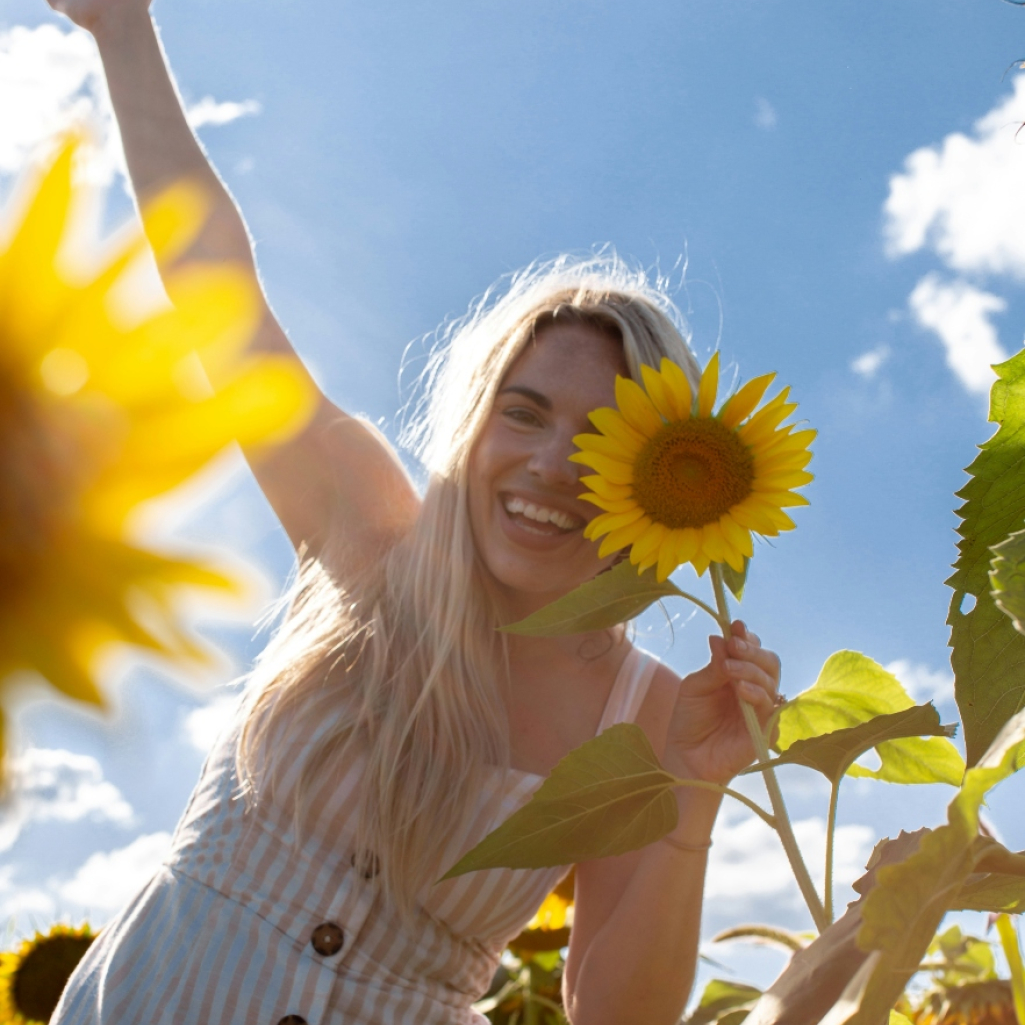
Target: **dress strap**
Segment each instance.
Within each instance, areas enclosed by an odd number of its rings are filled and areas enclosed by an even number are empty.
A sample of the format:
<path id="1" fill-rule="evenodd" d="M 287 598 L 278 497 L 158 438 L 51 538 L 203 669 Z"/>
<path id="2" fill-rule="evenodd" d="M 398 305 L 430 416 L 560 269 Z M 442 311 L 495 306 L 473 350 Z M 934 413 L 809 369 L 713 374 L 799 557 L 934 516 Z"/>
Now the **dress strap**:
<path id="1" fill-rule="evenodd" d="M 641 649 L 633 646 L 621 666 L 609 695 L 597 733 L 600 733 L 613 724 L 634 721 L 641 707 L 659 663 L 657 659 Z"/>

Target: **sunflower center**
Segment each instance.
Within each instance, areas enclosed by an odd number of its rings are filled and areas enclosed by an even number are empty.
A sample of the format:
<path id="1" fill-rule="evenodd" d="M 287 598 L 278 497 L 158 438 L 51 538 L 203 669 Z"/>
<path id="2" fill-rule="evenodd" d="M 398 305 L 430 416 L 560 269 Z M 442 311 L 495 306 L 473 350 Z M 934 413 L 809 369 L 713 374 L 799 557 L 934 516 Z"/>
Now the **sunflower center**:
<path id="1" fill-rule="evenodd" d="M 58 934 L 40 938 L 24 956 L 14 973 L 11 988 L 15 1009 L 23 1017 L 32 1021 L 45 1022 L 49 1021 L 70 976 L 93 940 L 93 935 L 66 935 Z"/>
<path id="2" fill-rule="evenodd" d="M 691 418 L 667 424 L 649 440 L 635 461 L 633 490 L 637 502 L 653 520 L 672 529 L 699 527 L 718 520 L 720 516 L 749 495 L 755 477 L 753 455 L 734 430 L 711 418 Z"/>

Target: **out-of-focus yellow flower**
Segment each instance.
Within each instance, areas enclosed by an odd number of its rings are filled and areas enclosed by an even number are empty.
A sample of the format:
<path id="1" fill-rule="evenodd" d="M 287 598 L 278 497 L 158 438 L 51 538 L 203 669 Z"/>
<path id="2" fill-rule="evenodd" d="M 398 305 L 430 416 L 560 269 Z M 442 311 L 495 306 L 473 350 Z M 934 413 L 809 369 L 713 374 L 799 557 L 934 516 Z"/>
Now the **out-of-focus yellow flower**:
<path id="1" fill-rule="evenodd" d="M 240 585 L 230 576 L 204 563 L 154 552 L 134 542 L 128 520 L 139 504 L 179 486 L 234 439 L 250 444 L 278 441 L 299 428 L 312 410 L 314 392 L 295 360 L 244 353 L 260 311 L 255 284 L 244 270 L 228 266 L 184 266 L 166 279 L 175 305 L 140 313 L 129 276 L 145 252 L 146 238 L 136 230 L 102 261 L 71 260 L 71 214 L 80 198 L 71 176 L 76 145 L 69 141 L 0 233 L 0 700 L 5 682 L 23 670 L 40 675 L 69 698 L 100 704 L 104 701 L 96 679 L 96 654 L 110 641 L 134 645 L 175 661 L 201 659 L 206 653 L 180 620 L 173 601 L 182 585 L 236 593 Z M 204 198 L 193 189 L 179 185 L 162 194 L 143 214 L 157 259 L 169 261 L 186 247 L 204 219 Z M 221 387 L 214 393 L 196 359 L 197 352 Z"/>
<path id="2" fill-rule="evenodd" d="M 643 388 L 631 379 L 616 377 L 617 409 L 600 408 L 589 415 L 600 434 L 582 434 L 573 439 L 581 450 L 569 458 L 597 471 L 581 480 L 592 491 L 580 496 L 603 510 L 587 527 L 584 535 L 593 539 L 605 536 L 598 553 L 603 557 L 631 545 L 630 560 L 642 572 L 654 565 L 660 582 L 682 563 L 691 562 L 700 575 L 713 562 L 726 563 L 739 573 L 753 552 L 752 531 L 770 537 L 795 526 L 783 508 L 808 503 L 793 490 L 813 480 L 805 468 L 812 456 L 807 449 L 816 432 L 782 425 L 796 408 L 785 389 L 756 411 L 775 374 L 764 375 L 743 386 L 713 414 L 718 386 L 718 353 L 704 370 L 696 396 L 680 366 L 663 358 L 660 370 L 642 366 Z"/>
<path id="3" fill-rule="evenodd" d="M 37 933 L 33 938 L 24 940 L 16 951 L 0 953 L 0 1025 L 35 1025 L 49 1021 L 68 979 L 96 936 L 87 924 L 77 928 L 55 923 L 46 933 Z"/>

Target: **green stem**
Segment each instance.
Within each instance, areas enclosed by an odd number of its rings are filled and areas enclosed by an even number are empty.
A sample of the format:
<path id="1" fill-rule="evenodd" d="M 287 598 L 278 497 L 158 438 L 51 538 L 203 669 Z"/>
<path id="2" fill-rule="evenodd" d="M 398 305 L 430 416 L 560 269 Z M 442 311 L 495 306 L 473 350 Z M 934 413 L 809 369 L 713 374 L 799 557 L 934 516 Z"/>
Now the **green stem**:
<path id="1" fill-rule="evenodd" d="M 774 770 L 770 764 L 770 756 L 765 735 L 754 710 L 748 702 L 740 699 L 739 703 L 756 755 L 770 800 L 776 822 L 775 827 L 779 835 L 797 882 L 817 929 L 821 933 L 829 924 L 821 901 L 815 888 L 796 841 L 782 794 Z M 732 624 L 720 564 L 712 563 L 709 569 L 715 595 L 718 612 L 716 617 L 724 638 L 728 641 L 732 635 Z"/>
<path id="2" fill-rule="evenodd" d="M 829 804 L 826 839 L 825 870 L 824 895 L 825 903 L 825 914 L 827 921 L 831 924 L 834 918 L 833 907 L 833 878 L 834 856 L 834 844 L 839 788 L 839 780 L 832 784 Z"/>
<path id="3" fill-rule="evenodd" d="M 687 599 L 708 614 L 718 622 L 719 617 L 715 609 L 697 597 L 687 592 L 677 589 L 677 596 Z"/>
<path id="4" fill-rule="evenodd" d="M 686 786 L 714 791 L 733 798 L 744 804 L 749 808 L 772 828 L 777 829 L 775 816 L 766 811 L 753 800 L 743 794 L 725 786 L 701 780 L 677 778 L 677 785 Z"/>

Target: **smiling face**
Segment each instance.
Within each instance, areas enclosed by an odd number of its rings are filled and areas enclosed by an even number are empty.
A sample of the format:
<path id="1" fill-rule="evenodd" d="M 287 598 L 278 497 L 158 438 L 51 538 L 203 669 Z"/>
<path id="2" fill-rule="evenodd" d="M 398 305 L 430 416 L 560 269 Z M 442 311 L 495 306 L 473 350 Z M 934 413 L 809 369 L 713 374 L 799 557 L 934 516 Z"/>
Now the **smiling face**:
<path id="1" fill-rule="evenodd" d="M 474 538 L 479 555 L 512 614 L 525 615 L 593 577 L 615 557 L 598 560 L 597 545 L 583 537 L 583 527 L 598 511 L 580 500 L 579 474 L 588 472 L 567 459 L 575 450 L 572 437 L 591 429 L 587 414 L 596 407 L 615 405 L 615 374 L 627 374 L 621 343 L 587 324 L 555 323 L 538 330 L 537 337 L 516 360 L 501 383 L 492 410 L 474 446 L 469 463 L 469 511 Z"/>

